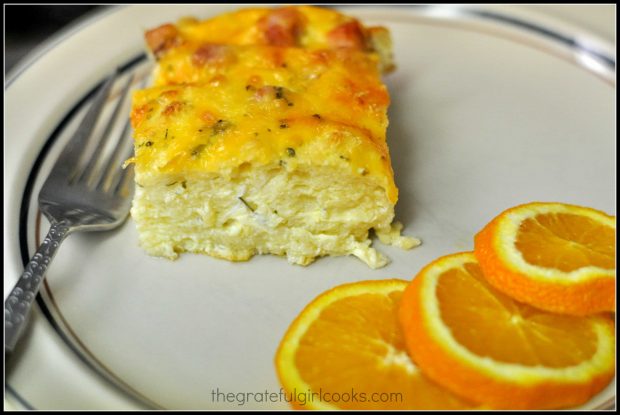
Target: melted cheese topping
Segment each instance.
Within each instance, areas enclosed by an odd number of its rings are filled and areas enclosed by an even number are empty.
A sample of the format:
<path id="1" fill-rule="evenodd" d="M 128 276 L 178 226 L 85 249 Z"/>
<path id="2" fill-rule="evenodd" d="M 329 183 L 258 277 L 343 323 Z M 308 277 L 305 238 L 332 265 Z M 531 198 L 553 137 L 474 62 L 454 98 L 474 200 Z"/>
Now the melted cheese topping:
<path id="1" fill-rule="evenodd" d="M 325 48 L 330 46 L 329 34 L 335 29 L 349 23 L 358 23 L 354 18 L 342 14 L 334 10 L 310 6 L 298 6 L 275 9 L 265 8 L 248 8 L 224 14 L 202 21 L 191 18 L 182 19 L 176 26 L 183 38 L 194 41 L 226 44 L 249 45 L 263 45 L 272 43 L 273 38 L 283 37 L 280 31 L 271 29 L 276 26 L 285 29 L 292 25 L 298 25 L 299 32 L 298 46 L 305 48 Z"/>
<path id="2" fill-rule="evenodd" d="M 355 20 L 330 10 L 303 6 L 277 9 L 246 9 L 201 22 L 191 19 L 182 20 L 176 26 L 166 25 L 147 33 L 147 42 L 158 59 L 153 87 L 135 92 L 131 117 L 136 144 L 135 166 L 137 183 L 147 184 L 156 181 L 161 173 L 221 172 L 247 166 L 265 165 L 276 162 L 293 169 L 300 165 L 348 167 L 352 173 L 372 179 L 384 188 L 390 201 L 395 205 L 398 193 L 394 181 L 386 140 L 388 93 L 381 81 L 378 55 L 369 49 L 368 32 Z"/>

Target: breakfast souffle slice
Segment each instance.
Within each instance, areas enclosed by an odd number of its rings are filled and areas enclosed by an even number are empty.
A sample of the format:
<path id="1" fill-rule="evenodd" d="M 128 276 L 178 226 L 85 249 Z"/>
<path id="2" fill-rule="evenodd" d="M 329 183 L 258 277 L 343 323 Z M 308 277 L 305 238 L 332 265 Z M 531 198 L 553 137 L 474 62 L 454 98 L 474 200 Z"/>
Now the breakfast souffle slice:
<path id="1" fill-rule="evenodd" d="M 274 9 L 248 9 L 200 22 L 187 18 L 175 25 L 165 25 L 146 33 L 147 44 L 157 62 L 152 87 L 135 92 L 131 116 L 135 141 L 135 170 L 136 190 L 131 213 L 137 225 L 141 246 L 152 255 L 174 258 L 181 252 L 196 252 L 236 261 L 246 260 L 257 254 L 286 255 L 291 263 L 306 265 L 323 255 L 355 255 L 374 268 L 384 266 L 388 260 L 371 246 L 369 232 L 373 229 L 382 241 L 410 249 L 420 241 L 400 235 L 400 225 L 393 222 L 397 193 L 386 140 L 388 93 L 380 78 L 381 72 L 392 67 L 391 54 L 390 45 L 388 32 L 382 28 L 364 28 L 358 21 L 331 10 L 305 6 Z"/>

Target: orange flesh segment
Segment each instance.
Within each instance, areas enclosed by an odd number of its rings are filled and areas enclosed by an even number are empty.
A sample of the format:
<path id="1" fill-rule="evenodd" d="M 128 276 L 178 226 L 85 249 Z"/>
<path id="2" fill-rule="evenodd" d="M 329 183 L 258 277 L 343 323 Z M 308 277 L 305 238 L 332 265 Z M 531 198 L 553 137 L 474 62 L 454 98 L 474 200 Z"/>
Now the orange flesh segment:
<path id="1" fill-rule="evenodd" d="M 478 265 L 474 263 L 468 263 L 462 268 L 452 269 L 442 274 L 438 281 L 437 294 L 442 320 L 451 331 L 456 341 L 477 355 L 489 357 L 497 361 L 532 366 L 540 365 L 555 368 L 560 368 L 575 365 L 590 359 L 596 351 L 597 339 L 589 320 L 577 317 L 565 316 L 549 313 L 515 301 L 491 287 L 485 280 Z"/>
<path id="2" fill-rule="evenodd" d="M 402 292 L 393 292 L 388 295 L 366 294 L 344 298 L 333 303 L 322 311 L 320 317 L 311 324 L 301 340 L 296 353 L 296 366 L 303 380 L 315 391 L 344 394 L 354 391 L 358 394 L 365 393 L 369 401 L 372 393 L 399 393 L 402 398 L 395 396 L 388 402 L 339 402 L 333 403 L 342 409 L 463 409 L 471 406 L 425 378 L 416 366 L 411 362 L 406 350 L 402 333 L 398 324 L 397 311 Z"/>
<path id="3" fill-rule="evenodd" d="M 605 269 L 615 269 L 615 233 L 614 229 L 602 225 L 587 217 L 563 213 L 538 214 L 535 218 L 525 219 L 520 226 L 516 241 L 516 247 L 522 254 L 524 259 L 530 264 L 547 268 L 554 268 L 564 272 L 569 272 L 592 265 Z"/>

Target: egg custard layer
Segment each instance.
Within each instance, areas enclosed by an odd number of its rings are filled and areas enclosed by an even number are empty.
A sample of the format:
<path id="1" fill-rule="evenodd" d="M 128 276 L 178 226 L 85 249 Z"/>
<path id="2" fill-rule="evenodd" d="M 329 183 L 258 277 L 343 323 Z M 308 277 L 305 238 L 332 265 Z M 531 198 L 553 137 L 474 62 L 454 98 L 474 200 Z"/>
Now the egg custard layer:
<path id="1" fill-rule="evenodd" d="M 400 235 L 400 225 L 392 224 L 397 194 L 386 140 L 388 93 L 379 76 L 392 67 L 389 34 L 384 28 L 364 28 L 358 21 L 331 10 L 304 6 L 273 9 L 247 9 L 203 21 L 184 19 L 176 25 L 163 25 L 146 33 L 146 41 L 157 62 L 152 87 L 134 93 L 131 118 L 135 142 L 135 170 L 136 190 L 131 213 L 138 227 L 141 246 L 150 254 L 175 259 L 180 252 L 196 252 L 230 260 L 246 260 L 257 254 L 286 255 L 290 263 L 305 265 L 324 255 L 355 255 L 374 268 L 384 266 L 388 260 L 371 246 L 369 232 L 372 228 L 382 241 L 409 248 L 420 242 Z"/>

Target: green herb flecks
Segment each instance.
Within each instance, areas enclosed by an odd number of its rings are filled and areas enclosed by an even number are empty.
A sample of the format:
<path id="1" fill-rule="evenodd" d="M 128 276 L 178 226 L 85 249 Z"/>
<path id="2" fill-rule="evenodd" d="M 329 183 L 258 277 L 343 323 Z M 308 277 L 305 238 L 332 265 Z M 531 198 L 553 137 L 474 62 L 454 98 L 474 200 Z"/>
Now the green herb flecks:
<path id="1" fill-rule="evenodd" d="M 256 210 L 242 197 L 238 197 L 238 198 L 250 211 L 254 212 Z"/>
<path id="2" fill-rule="evenodd" d="M 220 119 L 211 127 L 211 136 L 215 136 L 220 134 L 231 128 L 233 124 L 229 121 Z"/>
<path id="3" fill-rule="evenodd" d="M 191 150 L 191 156 L 194 157 L 198 157 L 206 147 L 206 145 L 204 144 L 200 144 L 196 146 Z"/>
<path id="4" fill-rule="evenodd" d="M 286 102 L 287 106 L 293 106 L 294 104 L 291 100 L 288 95 L 289 91 L 285 89 L 286 88 L 280 86 L 276 86 L 275 89 L 275 98 L 278 99 L 284 100 Z"/>
<path id="5" fill-rule="evenodd" d="M 186 189 L 186 182 L 184 179 L 182 182 L 176 181 L 174 181 L 165 185 L 168 187 L 181 183 L 180 184 L 184 189 Z"/>
<path id="6" fill-rule="evenodd" d="M 280 86 L 276 87 L 275 88 L 275 98 L 278 99 L 284 99 L 284 88 Z"/>

